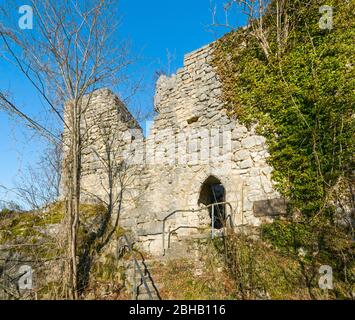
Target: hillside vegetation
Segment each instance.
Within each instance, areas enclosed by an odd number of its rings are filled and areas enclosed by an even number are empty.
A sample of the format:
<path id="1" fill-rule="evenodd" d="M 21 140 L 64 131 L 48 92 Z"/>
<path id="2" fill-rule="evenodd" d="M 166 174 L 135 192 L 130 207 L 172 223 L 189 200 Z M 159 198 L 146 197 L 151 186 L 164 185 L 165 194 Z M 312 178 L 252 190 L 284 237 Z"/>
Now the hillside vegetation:
<path id="1" fill-rule="evenodd" d="M 354 280 L 353 240 L 354 212 L 354 178 L 353 174 L 355 82 L 354 75 L 355 1 L 330 0 L 325 3 L 333 8 L 333 23 L 330 29 L 321 29 L 319 22 L 322 16 L 319 11 L 324 2 L 319 0 L 305 1 L 278 1 L 271 1 L 263 21 L 263 38 L 254 31 L 258 28 L 258 20 L 252 20 L 250 26 L 230 33 L 218 41 L 214 62 L 224 86 L 223 95 L 230 114 L 249 127 L 256 125 L 259 133 L 267 137 L 270 154 L 269 162 L 274 168 L 273 177 L 277 190 L 289 201 L 288 218 L 263 227 L 263 239 L 277 251 L 294 259 L 298 264 L 311 298 L 316 298 L 313 290 L 318 288 L 319 266 L 331 265 L 338 286 L 347 288 L 333 290 L 331 295 L 338 298 L 351 297 Z M 286 4 L 278 24 L 276 20 L 277 4 L 281 2 Z M 264 261 L 266 268 L 269 261 Z"/>
<path id="2" fill-rule="evenodd" d="M 355 82 L 354 76 L 355 0 L 328 0 L 326 4 L 334 8 L 332 29 L 321 29 L 319 22 L 321 15 L 318 9 L 325 4 L 320 0 L 283 0 L 284 6 L 280 20 L 276 23 L 277 0 L 271 0 L 263 20 L 263 28 L 258 34 L 258 18 L 251 19 L 249 27 L 231 32 L 217 42 L 213 62 L 223 85 L 223 97 L 230 115 L 248 127 L 256 127 L 258 132 L 266 137 L 270 153 L 269 164 L 274 168 L 273 177 L 277 190 L 288 202 L 287 215 L 257 229 L 242 226 L 238 231 L 227 229 L 223 237 L 201 243 L 196 260 L 181 259 L 153 261 L 155 270 L 154 278 L 161 286 L 160 296 L 164 299 L 354 299 L 355 286 L 354 237 L 354 178 L 353 174 Z M 55 203 L 42 210 L 23 212 L 7 210 L 0 211 L 0 299 L 68 299 L 62 285 L 68 253 L 64 240 L 65 203 Z M 135 253 L 150 258 L 135 245 L 133 250 L 118 252 L 120 239 L 126 231 L 116 226 L 108 229 L 113 207 L 81 204 L 78 208 L 81 221 L 77 228 L 77 254 L 73 258 L 78 265 L 78 288 L 81 299 L 128 299 L 132 297 L 132 291 L 126 278 L 126 265 Z M 17 267 L 27 262 L 36 269 L 36 290 L 28 297 L 21 296 L 15 281 Z M 328 265 L 332 271 L 332 284 L 328 289 L 321 288 L 321 276 L 326 275 L 320 270 Z M 12 282 L 5 277 L 9 274 L 14 277 Z"/>

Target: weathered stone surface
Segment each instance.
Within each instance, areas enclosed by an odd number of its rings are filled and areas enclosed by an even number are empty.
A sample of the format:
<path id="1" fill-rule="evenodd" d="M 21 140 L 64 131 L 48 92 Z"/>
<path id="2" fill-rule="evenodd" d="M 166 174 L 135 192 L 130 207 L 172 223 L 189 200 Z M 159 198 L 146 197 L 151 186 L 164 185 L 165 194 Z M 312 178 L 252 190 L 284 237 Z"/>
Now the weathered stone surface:
<path id="1" fill-rule="evenodd" d="M 151 223 L 144 224 L 143 227 L 138 227 L 138 235 L 141 236 L 154 235 L 163 233 L 162 232 L 162 223 L 158 222 L 149 222 Z"/>
<path id="2" fill-rule="evenodd" d="M 251 136 L 251 137 L 246 138 L 242 140 L 242 144 L 244 148 L 248 149 L 252 148 L 258 144 L 257 140 L 255 136 Z"/>
<path id="3" fill-rule="evenodd" d="M 250 158 L 250 152 L 248 150 L 242 149 L 244 150 L 241 150 L 237 152 L 236 152 L 234 157 L 235 161 L 242 161 L 246 160 Z"/>
<path id="4" fill-rule="evenodd" d="M 283 199 L 270 199 L 268 200 L 263 200 L 254 202 L 253 210 L 256 217 L 270 216 L 274 216 L 285 215 L 287 212 L 287 202 Z"/>
<path id="5" fill-rule="evenodd" d="M 252 167 L 253 165 L 253 161 L 250 159 L 249 159 L 242 161 L 240 164 L 240 168 L 243 169 L 248 169 Z"/>

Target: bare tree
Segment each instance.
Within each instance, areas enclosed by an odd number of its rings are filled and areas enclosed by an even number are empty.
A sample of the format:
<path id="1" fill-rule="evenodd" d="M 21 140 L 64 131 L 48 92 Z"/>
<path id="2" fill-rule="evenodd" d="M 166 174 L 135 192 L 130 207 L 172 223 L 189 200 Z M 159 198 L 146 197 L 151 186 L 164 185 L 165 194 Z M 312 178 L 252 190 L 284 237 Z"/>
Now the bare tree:
<path id="1" fill-rule="evenodd" d="M 105 208 L 102 215 L 97 217 L 85 227 L 87 230 L 86 237 L 83 239 L 79 259 L 79 267 L 78 288 L 81 293 L 85 290 L 89 282 L 90 271 L 96 256 L 100 254 L 116 233 L 118 229 L 121 212 L 124 199 L 130 193 L 130 189 L 134 187 L 134 180 L 139 174 L 137 167 L 132 162 L 134 155 L 131 142 L 132 137 L 139 131 L 138 124 L 129 114 L 123 115 L 118 108 L 108 108 L 99 113 L 96 108 L 88 108 L 85 118 L 91 118 L 84 123 L 88 133 L 88 138 L 85 147 L 91 156 L 95 157 L 97 166 L 95 165 L 96 170 L 95 178 L 98 180 L 94 190 L 87 187 L 82 187 L 82 194 L 95 203 Z"/>
<path id="2" fill-rule="evenodd" d="M 267 60 L 270 60 L 270 55 L 274 54 L 280 56 L 283 52 L 286 46 L 291 26 L 287 9 L 289 6 L 289 0 L 228 0 L 224 5 L 223 9 L 224 9 L 225 20 L 223 23 L 219 23 L 217 17 L 217 7 L 212 5 L 212 26 L 222 26 L 236 31 L 236 26 L 231 23 L 229 17 L 233 8 L 234 8 L 246 15 L 248 20 L 247 27 L 250 33 L 258 42 Z M 265 22 L 265 15 L 269 10 L 274 18 L 277 42 L 277 52 L 273 53 L 269 41 L 269 33 L 270 31 Z"/>
<path id="3" fill-rule="evenodd" d="M 9 189 L 5 186 L 0 185 L 0 189 L 2 189 L 7 193 L 14 195 L 19 203 L 29 210 L 39 210 L 58 200 L 60 193 L 60 185 L 62 166 L 62 159 L 61 144 L 53 144 L 55 145 L 50 145 L 41 157 L 36 165 L 29 165 L 26 169 L 19 173 L 18 178 L 16 179 L 14 188 Z"/>
<path id="4" fill-rule="evenodd" d="M 79 222 L 79 210 L 81 190 L 81 156 L 83 144 L 83 136 L 80 130 L 83 115 L 87 107 L 82 101 L 84 96 L 103 86 L 110 86 L 120 83 L 123 79 L 120 72 L 131 62 L 127 59 L 128 45 L 126 41 L 120 41 L 114 37 L 119 20 L 116 13 L 116 1 L 104 0 L 72 1 L 31 0 L 30 4 L 33 9 L 37 28 L 31 32 L 18 32 L 10 23 L 6 24 L 8 16 L 4 16 L 0 25 L 0 35 L 5 51 L 3 58 L 14 64 L 33 86 L 42 98 L 45 110 L 55 115 L 57 121 L 67 128 L 68 135 L 64 141 L 64 158 L 63 172 L 65 176 L 65 203 L 66 245 L 68 249 L 68 261 L 66 271 L 67 279 L 66 288 L 67 296 L 74 299 L 78 297 L 77 282 L 77 237 Z M 18 115 L 38 131 L 52 136 L 56 135 L 27 115 L 3 94 L 0 97 L 2 105 L 12 112 Z M 70 101 L 66 110 L 64 116 L 63 101 Z M 9 12 L 3 5 L 0 12 Z M 44 110 L 37 109 L 38 114 Z"/>

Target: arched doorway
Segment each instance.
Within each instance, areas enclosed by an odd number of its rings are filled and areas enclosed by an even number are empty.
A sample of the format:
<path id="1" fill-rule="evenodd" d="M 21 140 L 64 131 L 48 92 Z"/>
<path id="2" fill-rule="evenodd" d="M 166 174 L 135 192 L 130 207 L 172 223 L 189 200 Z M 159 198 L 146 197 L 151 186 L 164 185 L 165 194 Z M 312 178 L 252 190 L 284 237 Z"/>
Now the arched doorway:
<path id="1" fill-rule="evenodd" d="M 209 206 L 209 212 L 211 220 L 211 227 L 213 223 L 215 229 L 222 229 L 225 224 L 225 205 L 223 204 L 214 205 L 214 209 L 209 205 L 225 202 L 226 197 L 225 193 L 225 189 L 223 185 L 220 180 L 213 176 L 210 176 L 203 184 L 201 188 L 198 204 L 201 205 Z M 212 222 L 212 214 L 214 217 L 214 220 Z M 212 210 L 214 210 L 213 214 L 212 213 Z"/>

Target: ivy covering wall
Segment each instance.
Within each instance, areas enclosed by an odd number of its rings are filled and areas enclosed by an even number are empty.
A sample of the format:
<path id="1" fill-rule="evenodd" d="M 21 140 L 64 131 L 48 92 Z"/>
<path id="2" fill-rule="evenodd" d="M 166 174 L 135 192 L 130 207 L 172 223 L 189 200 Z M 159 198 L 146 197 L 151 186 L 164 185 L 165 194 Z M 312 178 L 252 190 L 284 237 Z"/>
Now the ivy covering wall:
<path id="1" fill-rule="evenodd" d="M 270 155 L 269 162 L 274 169 L 273 179 L 279 192 L 289 200 L 289 216 L 262 226 L 262 240 L 280 254 L 298 263 L 297 270 L 301 275 L 296 283 L 298 288 L 307 287 L 311 299 L 317 299 L 319 291 L 318 279 L 321 266 L 331 266 L 334 279 L 334 289 L 326 293 L 328 298 L 353 298 L 355 275 L 354 252 L 354 178 L 353 174 L 355 83 L 354 77 L 355 45 L 355 1 L 331 0 L 271 0 L 261 23 L 258 16 L 251 19 L 248 27 L 231 32 L 217 42 L 215 52 L 214 63 L 223 85 L 223 98 L 231 116 L 248 126 L 256 125 L 258 132 L 267 138 Z M 333 9 L 332 26 L 327 29 L 321 28 L 320 20 L 324 14 L 319 10 L 325 4 Z M 240 269 L 244 259 L 228 265 L 232 273 Z M 281 5 L 285 5 L 282 14 L 277 17 Z M 269 262 L 262 261 L 263 268 L 269 268 Z M 267 286 L 266 292 L 273 292 L 273 287 Z M 265 283 L 263 276 L 259 282 Z"/>
<path id="2" fill-rule="evenodd" d="M 331 0 L 326 2 L 322 0 L 305 1 L 305 0 L 286 1 L 286 13 L 289 20 L 288 35 L 281 53 L 277 47 L 277 24 L 275 19 L 276 1 L 272 1 L 264 18 L 266 35 L 270 48 L 270 57 L 266 57 L 257 38 L 253 34 L 251 27 L 231 32 L 218 41 L 214 62 L 224 86 L 224 98 L 231 114 L 249 126 L 257 122 L 259 132 L 267 137 L 271 156 L 269 161 L 274 168 L 273 178 L 279 191 L 290 200 L 292 210 L 299 210 L 303 215 L 310 216 L 324 214 L 330 216 L 334 214 L 334 205 L 342 194 L 349 194 L 353 163 L 352 156 L 354 152 L 354 112 L 355 82 L 354 77 L 355 1 Z M 333 29 L 321 29 L 319 23 L 322 16 L 318 9 L 325 4 L 333 7 Z"/>

